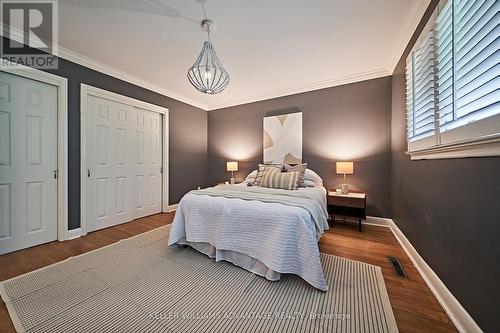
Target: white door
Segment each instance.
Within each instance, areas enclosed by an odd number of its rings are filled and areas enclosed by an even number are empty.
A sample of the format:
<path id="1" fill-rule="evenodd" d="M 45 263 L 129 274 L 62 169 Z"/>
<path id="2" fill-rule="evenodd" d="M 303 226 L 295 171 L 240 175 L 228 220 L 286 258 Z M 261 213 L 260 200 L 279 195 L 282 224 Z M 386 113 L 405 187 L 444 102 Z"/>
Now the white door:
<path id="1" fill-rule="evenodd" d="M 0 71 L 0 254 L 52 241 L 57 239 L 57 181 L 55 174 L 57 167 L 57 87 Z"/>
<path id="2" fill-rule="evenodd" d="M 136 148 L 134 159 L 135 165 L 134 169 L 136 198 L 135 218 L 139 218 L 161 212 L 161 190 L 162 186 L 161 161 L 161 141 L 162 136 L 161 121 L 161 114 L 137 108 L 134 108 L 134 114 L 136 121 L 135 126 L 134 145 Z"/>
<path id="3" fill-rule="evenodd" d="M 133 219 L 161 212 L 161 185 L 162 181 L 161 172 L 161 114 L 144 110 L 98 97 L 88 96 L 88 108 L 86 120 L 86 143 L 87 183 L 86 211 L 88 231 L 97 230 L 133 220 Z"/>

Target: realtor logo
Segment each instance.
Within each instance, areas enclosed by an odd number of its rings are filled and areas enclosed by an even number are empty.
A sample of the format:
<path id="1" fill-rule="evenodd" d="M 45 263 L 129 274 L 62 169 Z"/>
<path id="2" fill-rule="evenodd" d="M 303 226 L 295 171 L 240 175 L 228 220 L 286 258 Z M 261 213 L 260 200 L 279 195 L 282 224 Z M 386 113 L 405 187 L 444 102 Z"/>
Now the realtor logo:
<path id="1" fill-rule="evenodd" d="M 18 64 L 30 67 L 42 69 L 55 69 L 58 65 L 58 54 L 57 50 L 58 38 L 58 5 L 57 0 L 47 0 L 43 1 L 33 0 L 0 0 L 1 33 L 0 52 L 2 66 L 14 66 Z"/>

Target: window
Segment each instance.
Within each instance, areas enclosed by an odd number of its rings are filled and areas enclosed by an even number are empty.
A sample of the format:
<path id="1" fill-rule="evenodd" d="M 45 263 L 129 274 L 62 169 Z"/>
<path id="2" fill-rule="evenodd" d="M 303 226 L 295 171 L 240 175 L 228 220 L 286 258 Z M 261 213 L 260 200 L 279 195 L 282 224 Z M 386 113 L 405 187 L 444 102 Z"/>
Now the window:
<path id="1" fill-rule="evenodd" d="M 407 120 L 408 150 L 413 159 L 500 155 L 500 2 L 495 0 L 449 0 L 440 4 L 407 59 L 406 75 L 407 79 Z"/>

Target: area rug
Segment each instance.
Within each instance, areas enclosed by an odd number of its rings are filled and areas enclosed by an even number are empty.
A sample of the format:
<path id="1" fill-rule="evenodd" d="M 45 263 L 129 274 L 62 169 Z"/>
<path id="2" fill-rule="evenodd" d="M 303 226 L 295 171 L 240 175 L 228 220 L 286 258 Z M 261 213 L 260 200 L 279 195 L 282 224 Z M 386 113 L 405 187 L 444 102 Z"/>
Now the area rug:
<path id="1" fill-rule="evenodd" d="M 217 262 L 189 248 L 167 248 L 169 225 L 154 230 L 5 281 L 0 284 L 0 295 L 5 302 L 16 329 L 21 332 L 255 332 L 398 332 L 380 267 L 321 253 L 321 258 L 329 289 L 327 293 L 317 290 L 295 275 L 283 275 L 281 281 L 271 282 L 224 261 Z"/>

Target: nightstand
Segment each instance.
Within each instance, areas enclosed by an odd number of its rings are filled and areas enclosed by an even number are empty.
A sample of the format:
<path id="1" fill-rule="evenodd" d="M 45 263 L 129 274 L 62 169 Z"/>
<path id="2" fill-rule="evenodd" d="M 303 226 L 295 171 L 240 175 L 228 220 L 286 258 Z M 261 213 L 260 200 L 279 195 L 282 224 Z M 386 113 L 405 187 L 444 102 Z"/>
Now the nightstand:
<path id="1" fill-rule="evenodd" d="M 352 192 L 348 194 L 338 194 L 334 191 L 329 191 L 327 195 L 328 212 L 330 213 L 332 223 L 334 223 L 336 218 L 344 220 L 352 219 L 358 222 L 359 230 L 361 232 L 362 224 L 362 220 L 366 220 L 366 194 L 362 193 L 356 193 Z"/>
<path id="2" fill-rule="evenodd" d="M 231 185 L 228 183 L 226 184 L 226 181 L 220 181 L 222 182 L 219 182 L 215 185 Z M 241 181 L 235 181 L 234 185 L 240 184 L 243 182 Z"/>

